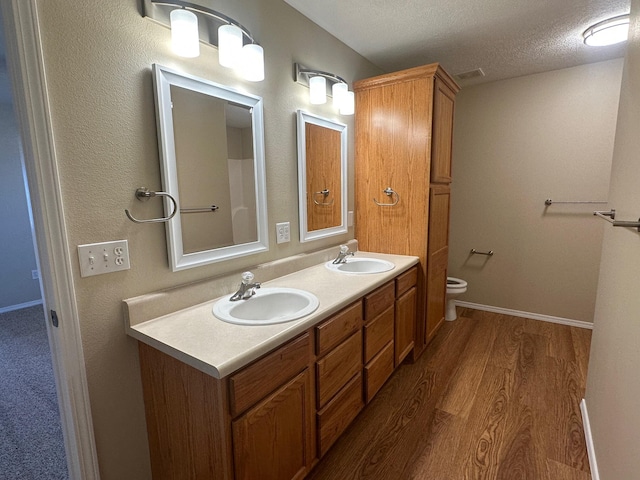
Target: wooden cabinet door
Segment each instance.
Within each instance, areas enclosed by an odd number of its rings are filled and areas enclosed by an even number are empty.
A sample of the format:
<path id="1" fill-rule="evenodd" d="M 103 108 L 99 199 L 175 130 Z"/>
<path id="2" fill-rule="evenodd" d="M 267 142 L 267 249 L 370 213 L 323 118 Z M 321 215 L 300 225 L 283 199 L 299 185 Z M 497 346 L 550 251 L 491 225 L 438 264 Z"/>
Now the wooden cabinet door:
<path id="1" fill-rule="evenodd" d="M 444 320 L 446 296 L 446 286 L 448 254 L 450 196 L 450 187 L 446 185 L 433 185 L 430 190 L 429 239 L 427 269 L 427 313 L 425 333 L 425 342 L 428 343 L 433 337 Z"/>
<path id="2" fill-rule="evenodd" d="M 446 286 L 448 254 L 448 248 L 445 248 L 429 258 L 429 274 L 427 288 L 427 312 L 425 334 L 425 343 L 429 343 L 435 335 L 437 331 L 444 321 L 446 298 Z"/>
<path id="3" fill-rule="evenodd" d="M 314 421 L 311 394 L 311 377 L 308 368 L 248 411 L 232 423 L 235 480 L 287 480 L 303 478 L 310 467 L 314 457 L 315 446 L 313 442 L 315 433 L 311 430 Z"/>
<path id="4" fill-rule="evenodd" d="M 431 183 L 450 183 L 452 179 L 451 169 L 452 157 L 452 146 L 454 111 L 454 103 L 455 95 L 445 83 L 437 77 L 435 79 L 433 105 L 432 147 L 431 170 Z"/>
<path id="5" fill-rule="evenodd" d="M 375 252 L 420 255 L 423 260 L 426 252 L 426 224 L 430 168 L 429 164 L 430 158 L 431 110 L 423 107 L 429 105 L 433 87 L 433 78 L 421 78 L 413 80 L 395 83 L 356 91 L 357 114 L 355 118 L 356 126 L 356 163 L 355 167 L 356 213 L 356 237 L 362 250 Z M 388 196 L 383 191 L 389 187 L 399 194 Z M 373 199 L 388 205 L 378 206 Z M 397 200 L 397 204 L 389 206 Z"/>
<path id="6" fill-rule="evenodd" d="M 411 351 L 414 346 L 414 337 L 416 317 L 416 288 L 413 287 L 396 300 L 395 309 L 395 336 L 394 341 L 395 345 L 394 362 L 396 368 Z"/>

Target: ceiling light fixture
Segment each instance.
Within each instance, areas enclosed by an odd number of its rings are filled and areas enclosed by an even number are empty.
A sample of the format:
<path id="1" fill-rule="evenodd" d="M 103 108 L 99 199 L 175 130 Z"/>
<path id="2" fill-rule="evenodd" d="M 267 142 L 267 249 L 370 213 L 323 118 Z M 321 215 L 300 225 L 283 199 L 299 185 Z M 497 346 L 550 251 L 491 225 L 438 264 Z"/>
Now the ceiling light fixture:
<path id="1" fill-rule="evenodd" d="M 586 29 L 583 34 L 584 44 L 591 46 L 607 46 L 626 41 L 628 37 L 629 21 L 629 14 L 624 14 L 604 20 L 593 25 Z"/>
<path id="2" fill-rule="evenodd" d="M 200 40 L 218 47 L 220 65 L 237 71 L 248 81 L 262 81 L 264 77 L 264 51 L 246 28 L 233 19 L 221 13 L 206 7 L 179 0 L 144 0 L 144 15 L 171 27 L 173 49 L 179 55 L 185 57 L 198 57 Z M 205 28 L 198 28 L 198 14 L 203 16 Z M 217 45 L 216 40 L 215 30 L 217 34 Z M 244 44 L 245 39 L 249 42 Z"/>
<path id="3" fill-rule="evenodd" d="M 322 104 L 326 103 L 327 91 L 327 84 L 331 83 L 331 94 L 333 98 L 333 106 L 339 111 L 341 115 L 353 115 L 354 111 L 354 96 L 353 92 L 348 90 L 348 85 L 346 81 L 337 75 L 323 71 L 308 69 L 295 62 L 295 80 L 300 83 L 310 88 L 309 100 L 311 104 Z"/>

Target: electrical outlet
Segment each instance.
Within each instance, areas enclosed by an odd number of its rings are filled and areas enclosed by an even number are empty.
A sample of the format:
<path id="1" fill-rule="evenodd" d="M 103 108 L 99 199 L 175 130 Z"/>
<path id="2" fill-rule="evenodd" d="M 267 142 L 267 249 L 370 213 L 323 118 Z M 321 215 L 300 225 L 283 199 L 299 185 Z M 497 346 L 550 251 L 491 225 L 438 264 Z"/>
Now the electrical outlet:
<path id="1" fill-rule="evenodd" d="M 32 279 L 38 279 L 40 278 L 39 271 L 37 270 L 32 270 Z"/>
<path id="2" fill-rule="evenodd" d="M 290 222 L 276 223 L 276 236 L 277 234 L 276 241 L 278 243 L 285 243 L 290 241 Z"/>
<path id="3" fill-rule="evenodd" d="M 354 212 L 352 211 L 348 211 L 347 216 L 347 227 L 353 227 L 354 223 Z"/>
<path id="4" fill-rule="evenodd" d="M 130 263 L 127 240 L 122 240 L 118 241 L 114 241 L 91 244 L 78 245 L 78 253 L 82 277 L 97 275 L 117 271 L 130 269 Z"/>

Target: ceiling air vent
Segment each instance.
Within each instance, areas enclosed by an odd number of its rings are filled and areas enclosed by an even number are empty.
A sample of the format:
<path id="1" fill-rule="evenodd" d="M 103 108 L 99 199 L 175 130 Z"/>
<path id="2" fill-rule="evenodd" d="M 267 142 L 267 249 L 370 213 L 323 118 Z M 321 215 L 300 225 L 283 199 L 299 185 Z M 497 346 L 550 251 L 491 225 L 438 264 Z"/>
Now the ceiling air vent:
<path id="1" fill-rule="evenodd" d="M 459 73 L 453 75 L 456 80 L 458 80 L 462 81 L 486 76 L 485 75 L 485 74 L 481 68 L 478 68 L 473 70 Z"/>

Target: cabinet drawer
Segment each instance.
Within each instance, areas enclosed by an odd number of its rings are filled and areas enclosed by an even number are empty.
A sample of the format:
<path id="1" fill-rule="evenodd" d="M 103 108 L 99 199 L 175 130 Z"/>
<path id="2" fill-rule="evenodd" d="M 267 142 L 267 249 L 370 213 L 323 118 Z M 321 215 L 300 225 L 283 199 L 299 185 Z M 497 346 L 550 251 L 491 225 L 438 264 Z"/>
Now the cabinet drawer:
<path id="1" fill-rule="evenodd" d="M 359 301 L 338 313 L 320 325 L 316 327 L 316 354 L 321 357 L 338 345 L 356 331 L 360 329 L 362 325 L 362 302 Z"/>
<path id="2" fill-rule="evenodd" d="M 395 366 L 397 367 L 411 351 L 414 346 L 414 335 L 416 319 L 416 303 L 417 289 L 413 287 L 396 300 L 395 313 L 395 334 L 394 338 L 395 360 Z"/>
<path id="3" fill-rule="evenodd" d="M 400 296 L 410 288 L 416 285 L 417 281 L 417 276 L 418 270 L 416 266 L 406 272 L 400 275 L 396 279 L 396 297 Z"/>
<path id="4" fill-rule="evenodd" d="M 364 406 L 362 391 L 362 374 L 360 371 L 324 408 L 317 413 L 318 427 L 318 451 L 320 458 L 324 455 L 354 419 Z"/>
<path id="5" fill-rule="evenodd" d="M 394 346 L 393 342 L 389 342 L 384 348 L 365 368 L 365 389 L 366 403 L 369 403 L 394 370 Z"/>
<path id="6" fill-rule="evenodd" d="M 395 289 L 394 280 L 384 285 L 365 297 L 364 299 L 365 321 L 368 321 L 373 319 L 379 315 L 393 304 L 395 299 Z"/>
<path id="7" fill-rule="evenodd" d="M 366 324 L 364 328 L 364 350 L 365 354 L 364 361 L 366 363 L 370 361 L 387 343 L 393 340 L 394 336 L 394 308 L 393 305 L 372 321 Z"/>
<path id="8" fill-rule="evenodd" d="M 318 408 L 322 408 L 353 376 L 361 370 L 362 366 L 362 336 L 360 331 L 358 331 L 324 357 L 317 362 L 317 404 Z"/>
<path id="9" fill-rule="evenodd" d="M 231 416 L 238 415 L 292 378 L 309 364 L 310 342 L 309 334 L 306 333 L 300 337 L 279 348 L 238 373 L 231 376 L 229 382 Z"/>

